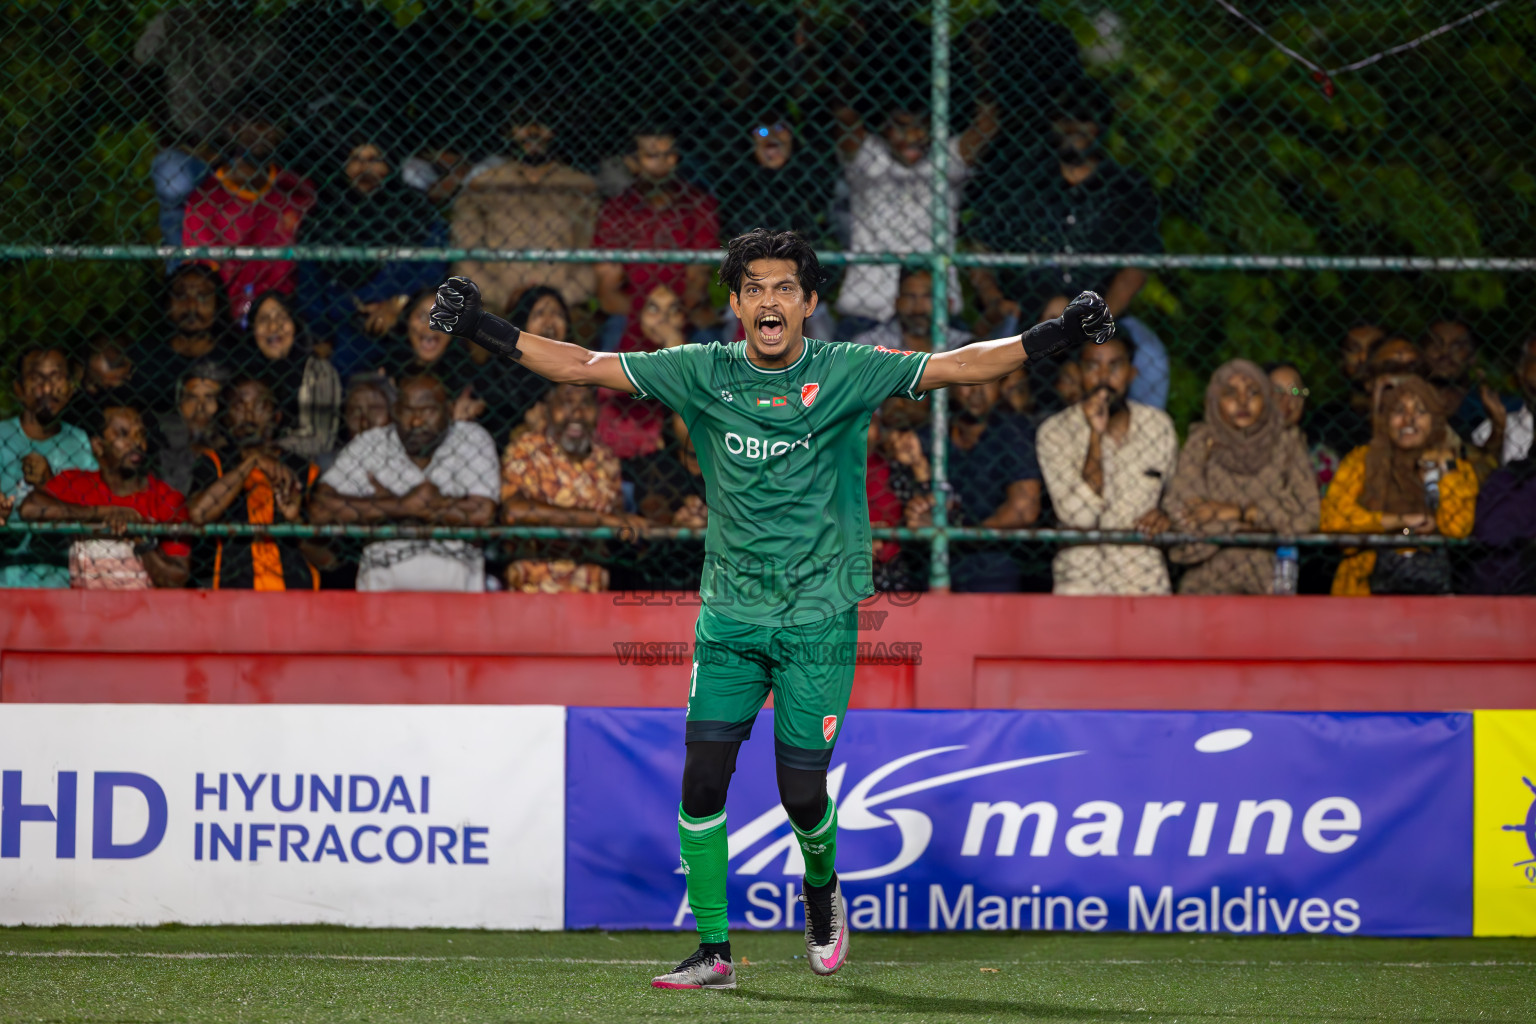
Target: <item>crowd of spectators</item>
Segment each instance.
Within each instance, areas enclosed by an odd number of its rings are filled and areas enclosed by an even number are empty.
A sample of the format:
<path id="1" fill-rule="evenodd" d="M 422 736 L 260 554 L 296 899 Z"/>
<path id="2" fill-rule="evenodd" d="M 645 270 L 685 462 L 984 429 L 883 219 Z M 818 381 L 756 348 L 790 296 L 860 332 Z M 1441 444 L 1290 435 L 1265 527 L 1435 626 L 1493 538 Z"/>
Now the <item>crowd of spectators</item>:
<path id="1" fill-rule="evenodd" d="M 104 522 L 131 538 L 133 523 L 493 526 L 497 524 L 615 527 L 620 540 L 561 539 L 488 546 L 456 538 L 303 539 L 237 533 L 221 538 L 62 542 L 45 534 L 9 534 L 0 562 L 3 586 L 164 586 L 558 591 L 695 584 L 698 544 L 645 540 L 647 526 L 705 527 L 709 512 L 686 422 L 657 402 L 554 386 L 472 344 L 429 330 L 433 289 L 450 272 L 474 277 L 489 308 L 539 335 L 610 351 L 646 351 L 744 336 L 702 263 L 647 263 L 619 250 L 710 250 L 749 228 L 793 229 L 851 253 L 924 250 L 933 237 L 934 157 L 923 103 L 893 94 L 875 112 L 829 97 L 819 124 L 796 104 L 760 103 L 716 139 L 640 117 L 616 157 L 588 167 L 569 157 L 571 123 L 526 97 L 512 108 L 484 157 L 400 142 L 387 118 L 342 113 L 298 167 L 283 158 L 291 113 L 255 86 L 274 51 L 269 38 L 203 38 L 195 17 L 172 12 L 151 22 L 134 59 L 165 66 L 173 138 L 152 164 L 164 242 L 185 245 L 617 250 L 611 262 L 358 259 L 172 261 L 165 274 L 160 323 L 138 337 L 102 333 L 82 353 L 43 343 L 21 354 L 14 375 L 19 416 L 0 422 L 0 519 Z M 874 524 L 925 527 L 943 499 L 949 525 L 1203 535 L 1403 532 L 1404 547 L 1308 555 L 1299 587 L 1338 594 L 1536 590 L 1528 552 L 1536 526 L 1531 459 L 1536 337 L 1522 346 L 1517 397 L 1500 396 L 1473 368 L 1479 340 L 1469 324 L 1448 315 L 1412 337 L 1363 321 L 1343 334 L 1339 367 L 1349 397 L 1311 409 L 1298 367 L 1230 360 L 1210 377 L 1202 416 L 1181 444 L 1167 412 L 1171 362 L 1161 339 L 1135 313 L 1146 272 L 1130 267 L 967 271 L 976 317 L 964 322 L 961 274 L 951 275 L 940 310 L 929 270 L 850 263 L 807 325 L 808 336 L 927 351 L 938 317 L 951 347 L 1015 333 L 1060 311 L 1080 289 L 1099 290 L 1121 325 L 1115 341 L 949 394 L 948 491 L 932 487 L 931 403 L 892 397 L 872 419 L 866 479 Z M 1110 111 L 1085 78 L 1055 88 L 1036 140 L 1009 136 L 998 100 L 982 89 L 946 153 L 948 230 L 975 251 L 1160 252 L 1158 198 L 1143 176 L 1115 162 L 1102 144 Z M 1294 566 L 1263 545 L 1062 544 L 1044 569 L 1001 541 L 957 541 L 950 550 L 955 589 L 1093 594 L 1255 594 L 1295 588 Z M 883 540 L 874 546 L 876 584 L 887 590 L 926 587 L 926 546 Z M 1411 539 L 1428 533 L 1484 541 L 1470 569 Z"/>

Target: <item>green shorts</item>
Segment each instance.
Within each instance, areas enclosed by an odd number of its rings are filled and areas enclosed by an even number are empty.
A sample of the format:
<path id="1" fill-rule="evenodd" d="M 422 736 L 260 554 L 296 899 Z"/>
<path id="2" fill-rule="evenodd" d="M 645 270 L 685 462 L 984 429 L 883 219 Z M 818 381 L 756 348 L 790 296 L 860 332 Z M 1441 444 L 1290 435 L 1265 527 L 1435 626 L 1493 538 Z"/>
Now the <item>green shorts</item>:
<path id="1" fill-rule="evenodd" d="M 832 617 L 799 626 L 771 626 L 743 623 L 705 607 L 699 613 L 688 704 L 686 737 L 688 741 L 743 741 L 750 737 L 755 719 L 771 691 L 773 696 L 776 758 L 788 767 L 825 771 L 848 708 L 857 652 L 858 610 L 856 605 Z"/>

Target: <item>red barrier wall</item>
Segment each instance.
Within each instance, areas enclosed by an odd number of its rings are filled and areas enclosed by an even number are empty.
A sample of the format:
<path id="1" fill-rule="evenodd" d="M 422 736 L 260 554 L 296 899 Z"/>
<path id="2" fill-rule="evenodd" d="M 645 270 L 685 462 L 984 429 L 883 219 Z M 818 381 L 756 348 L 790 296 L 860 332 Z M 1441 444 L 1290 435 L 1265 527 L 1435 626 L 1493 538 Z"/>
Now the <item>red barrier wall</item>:
<path id="1" fill-rule="evenodd" d="M 675 646 L 677 664 L 627 664 L 619 657 L 625 643 L 689 643 L 696 609 L 679 595 L 481 595 L 209 592 L 117 593 L 0 590 L 0 700 L 40 702 L 529 703 L 677 706 L 685 703 L 689 656 Z M 880 596 L 862 606 L 862 641 L 920 646 L 920 663 L 858 666 L 853 706 L 871 708 L 1123 708 L 1399 710 L 1536 707 L 1536 600 L 1463 598 L 1058 598 L 1041 595 L 933 595 L 904 608 Z"/>

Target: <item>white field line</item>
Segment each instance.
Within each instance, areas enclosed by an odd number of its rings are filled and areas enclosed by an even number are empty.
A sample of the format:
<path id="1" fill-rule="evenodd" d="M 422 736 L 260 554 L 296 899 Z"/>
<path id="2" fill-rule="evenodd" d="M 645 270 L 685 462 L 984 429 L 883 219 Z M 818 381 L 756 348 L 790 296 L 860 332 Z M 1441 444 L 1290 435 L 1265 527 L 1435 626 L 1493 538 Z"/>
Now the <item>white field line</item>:
<path id="1" fill-rule="evenodd" d="M 70 959 L 247 960 L 252 959 L 406 963 L 460 963 L 487 962 L 649 966 L 671 964 L 671 960 L 458 955 L 454 956 L 366 955 L 307 953 L 185 952 L 134 952 L 69 950 L 37 951 L 0 950 L 0 956 L 13 958 Z M 1458 967 L 1533 967 L 1536 963 L 1524 961 L 1472 961 L 1416 962 L 1407 961 L 1223 960 L 1178 958 L 1158 959 L 1110 959 L 1046 960 L 979 959 L 918 961 L 866 960 L 849 961 L 870 966 L 897 967 L 927 967 L 993 965 L 1021 967 L 1046 966 L 1149 966 L 1192 965 L 1216 967 L 1327 967 L 1428 969 Z M 747 966 L 790 965 L 794 961 L 751 961 Z"/>

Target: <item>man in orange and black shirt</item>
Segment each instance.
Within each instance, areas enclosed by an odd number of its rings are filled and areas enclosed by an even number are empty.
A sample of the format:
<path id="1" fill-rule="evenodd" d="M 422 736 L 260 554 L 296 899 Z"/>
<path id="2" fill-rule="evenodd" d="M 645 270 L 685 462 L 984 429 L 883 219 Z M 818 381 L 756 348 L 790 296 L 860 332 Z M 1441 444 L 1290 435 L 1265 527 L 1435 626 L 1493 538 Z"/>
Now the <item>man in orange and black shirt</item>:
<path id="1" fill-rule="evenodd" d="M 233 447 L 221 454 L 205 449 L 194 466 L 188 505 L 189 517 L 192 523 L 246 523 L 257 525 L 301 521 L 308 493 L 319 471 L 314 466 L 283 451 L 273 443 L 282 416 L 270 387 L 259 380 L 243 379 L 230 386 L 225 407 L 225 429 Z M 203 551 L 213 553 L 211 566 L 204 556 L 198 577 L 214 589 L 290 590 L 318 589 L 318 575 L 298 543 L 282 539 L 231 538 L 210 540 Z"/>

